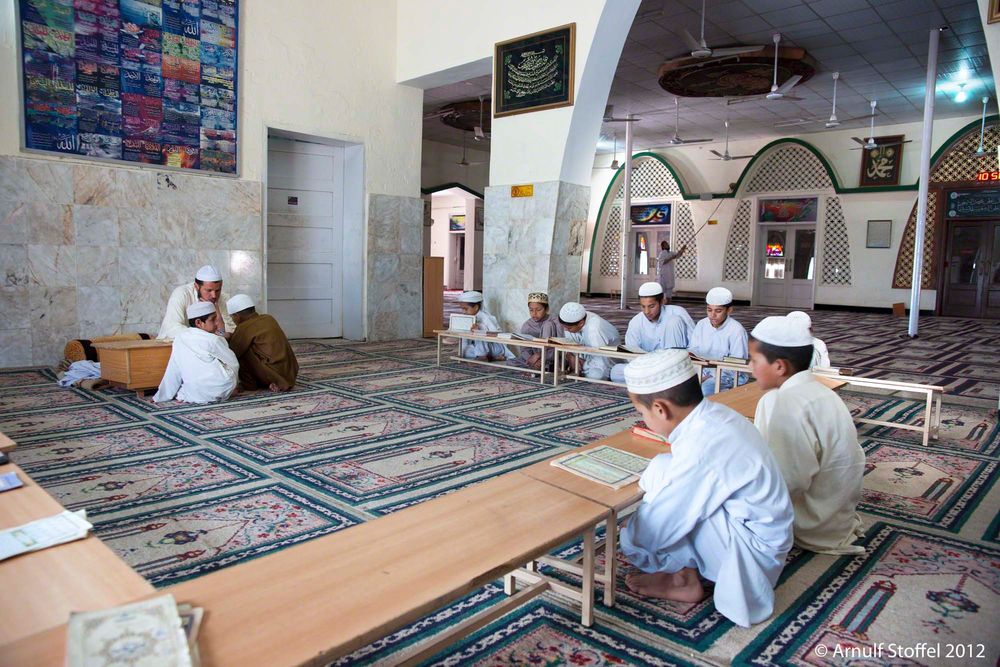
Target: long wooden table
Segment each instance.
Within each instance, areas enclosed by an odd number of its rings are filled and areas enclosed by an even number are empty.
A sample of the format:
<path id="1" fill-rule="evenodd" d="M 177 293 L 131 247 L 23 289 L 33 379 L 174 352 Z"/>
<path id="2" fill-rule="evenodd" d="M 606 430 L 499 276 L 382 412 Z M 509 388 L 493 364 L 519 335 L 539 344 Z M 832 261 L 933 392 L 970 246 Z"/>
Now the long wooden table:
<path id="1" fill-rule="evenodd" d="M 187 602 L 206 609 L 197 644 L 204 665 L 221 666 L 322 665 L 366 645 L 422 617 L 445 604 L 535 560 L 566 541 L 583 536 L 585 544 L 585 576 L 578 596 L 582 603 L 582 623 L 589 625 L 592 619 L 593 591 L 594 528 L 608 518 L 606 507 L 524 476 L 508 474 L 348 529 L 165 589 L 179 602 Z M 0 649 L 0 665 L 62 664 L 65 644 L 65 625 Z M 552 587 L 571 595 L 573 590 L 559 582 L 544 579 L 487 610 L 487 615 L 462 624 L 406 661 L 414 663 Z"/>
<path id="2" fill-rule="evenodd" d="M 510 366 L 505 363 L 492 362 L 466 358 L 460 355 L 449 355 L 449 359 L 453 361 L 517 370 L 539 375 L 540 382 L 544 385 L 546 373 L 544 359 L 546 350 L 554 347 L 551 343 L 545 342 L 519 340 L 500 338 L 494 334 L 492 336 L 480 333 L 470 332 L 458 332 L 450 330 L 434 330 L 437 337 L 437 365 L 441 365 L 442 359 L 442 345 L 445 339 L 454 339 L 501 344 L 505 346 L 526 347 L 539 350 L 542 355 L 543 361 L 538 369 Z"/>
<path id="3" fill-rule="evenodd" d="M 11 451 L 16 448 L 16 444 L 17 443 L 1 432 L 0 433 L 0 452 L 6 453 Z"/>
<path id="4" fill-rule="evenodd" d="M 0 665 L 34 664 L 30 662 L 9 662 L 4 657 L 5 645 L 43 630 L 66 623 L 70 612 L 98 609 L 123 604 L 154 592 L 154 588 L 95 536 L 91 535 L 83 539 L 0 561 L 0 591 L 3 597 L 3 612 L 0 624 Z M 15 471 L 25 485 L 20 488 L 0 493 L 0 529 L 6 529 L 62 512 L 65 508 L 45 491 L 27 474 L 14 464 L 0 465 L 0 474 Z"/>

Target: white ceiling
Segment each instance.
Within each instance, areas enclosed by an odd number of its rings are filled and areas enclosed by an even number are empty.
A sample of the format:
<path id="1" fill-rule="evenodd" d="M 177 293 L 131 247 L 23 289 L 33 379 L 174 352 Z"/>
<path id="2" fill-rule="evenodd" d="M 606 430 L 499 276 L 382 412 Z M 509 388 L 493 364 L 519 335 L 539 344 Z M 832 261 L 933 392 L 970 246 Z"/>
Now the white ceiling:
<path id="1" fill-rule="evenodd" d="M 840 71 L 836 112 L 841 119 L 867 115 L 871 98 L 878 99 L 878 125 L 920 121 L 923 111 L 929 28 L 948 25 L 941 37 L 939 57 L 939 83 L 952 80 L 960 68 L 968 70 L 969 99 L 960 105 L 939 92 L 935 107 L 935 117 L 964 116 L 979 113 L 983 94 L 991 96 L 990 112 L 997 112 L 992 75 L 976 0 L 708 0 L 705 35 L 708 46 L 769 43 L 774 32 L 782 33 L 782 44 L 803 47 L 818 65 L 815 77 L 793 89 L 802 101 L 768 101 L 761 99 L 727 107 L 722 98 L 681 98 L 680 135 L 684 138 L 722 138 L 724 120 L 729 113 L 731 139 L 767 139 L 824 130 L 822 123 L 775 129 L 774 124 L 786 120 L 830 116 L 832 92 L 831 72 Z M 673 97 L 658 86 L 657 71 L 662 63 L 689 51 L 680 35 L 685 28 L 697 38 L 702 0 L 643 0 L 622 52 L 608 101 L 617 116 L 673 108 Z M 431 112 L 447 102 L 473 98 L 490 90 L 490 75 L 425 92 L 425 111 Z M 636 149 L 664 145 L 673 134 L 674 113 L 646 115 L 635 127 Z M 424 122 L 424 138 L 460 145 L 462 132 L 445 126 L 438 118 Z M 608 138 L 623 132 L 621 124 L 606 124 L 603 135 Z M 864 119 L 840 127 L 866 127 Z"/>

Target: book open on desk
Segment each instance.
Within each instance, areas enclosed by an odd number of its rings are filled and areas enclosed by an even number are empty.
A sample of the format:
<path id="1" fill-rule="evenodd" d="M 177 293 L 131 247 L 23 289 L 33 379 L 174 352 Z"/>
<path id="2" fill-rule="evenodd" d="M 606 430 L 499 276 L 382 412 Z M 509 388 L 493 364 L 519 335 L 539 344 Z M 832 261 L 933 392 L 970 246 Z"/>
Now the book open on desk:
<path id="1" fill-rule="evenodd" d="M 644 438 L 667 445 L 669 445 L 669 442 L 667 438 L 649 429 L 645 422 L 641 421 L 632 427 L 631 431 L 633 435 Z"/>
<path id="2" fill-rule="evenodd" d="M 547 339 L 543 338 L 537 338 L 528 334 L 524 334 L 515 332 L 507 333 L 502 332 L 496 334 L 496 337 L 500 339 L 539 342 L 546 342 Z"/>
<path id="3" fill-rule="evenodd" d="M 645 350 L 638 348 L 625 345 L 609 345 L 605 346 L 601 346 L 597 349 L 610 352 L 622 352 L 632 354 L 644 354 Z"/>
<path id="4" fill-rule="evenodd" d="M 476 321 L 475 315 L 453 314 L 449 315 L 449 331 L 461 333 L 471 333 L 473 327 Z"/>
<path id="5" fill-rule="evenodd" d="M 576 346 L 578 347 L 582 345 L 577 342 L 567 338 L 561 337 L 550 337 L 547 341 L 553 344 L 565 346 Z"/>
<path id="6" fill-rule="evenodd" d="M 636 482 L 649 463 L 649 459 L 613 447 L 601 446 L 590 450 L 572 453 L 552 461 L 551 465 L 594 482 L 610 487 L 617 490 L 629 484 Z"/>

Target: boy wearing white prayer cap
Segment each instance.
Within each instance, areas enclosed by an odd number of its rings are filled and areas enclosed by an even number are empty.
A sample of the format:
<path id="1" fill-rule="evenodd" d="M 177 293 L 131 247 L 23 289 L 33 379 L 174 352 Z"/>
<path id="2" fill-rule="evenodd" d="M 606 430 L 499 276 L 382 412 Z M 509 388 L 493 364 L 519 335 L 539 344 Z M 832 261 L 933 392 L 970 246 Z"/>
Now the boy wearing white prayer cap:
<path id="1" fill-rule="evenodd" d="M 688 331 L 684 320 L 666 308 L 663 303 L 665 293 L 659 282 L 646 282 L 640 286 L 638 293 L 641 312 L 635 315 L 629 322 L 625 337 L 625 345 L 630 348 L 651 352 L 661 349 L 688 348 Z M 612 367 L 610 375 L 611 381 L 620 383 L 624 382 L 624 373 L 625 363 L 619 363 Z"/>
<path id="2" fill-rule="evenodd" d="M 205 301 L 199 301 L 188 306 L 185 310 L 189 326 L 174 337 L 171 355 L 157 392 L 153 397 L 153 402 L 164 402 L 175 398 L 179 401 L 200 404 L 210 403 L 227 399 L 236 389 L 239 365 L 236 357 L 223 337 L 215 333 L 220 325 L 216 304 Z"/>
<path id="3" fill-rule="evenodd" d="M 186 283 L 175 288 L 170 296 L 157 338 L 163 340 L 173 339 L 187 328 L 186 307 L 197 302 L 208 302 L 214 304 L 219 315 L 219 330 L 215 332 L 229 337 L 236 326 L 224 305 L 227 299 L 222 293 L 222 276 L 216 268 L 210 265 L 205 265 L 198 269 L 193 283 Z"/>
<path id="4" fill-rule="evenodd" d="M 258 313 L 251 297 L 245 294 L 237 294 L 227 301 L 226 306 L 237 326 L 229 341 L 229 345 L 239 361 L 239 386 L 244 390 L 268 389 L 273 392 L 288 391 L 294 387 L 299 367 L 294 351 L 281 327 L 271 315 Z"/>
<path id="5" fill-rule="evenodd" d="M 706 295 L 706 309 L 707 317 L 698 322 L 690 338 L 689 351 L 706 360 L 720 360 L 726 356 L 746 359 L 748 355 L 748 338 L 745 328 L 737 321 L 731 317 L 733 296 L 730 290 L 722 287 L 713 287 Z M 720 384 L 721 389 L 731 389 L 737 384 L 745 384 L 749 379 L 745 376 L 739 376 L 735 371 L 727 370 L 722 373 Z M 715 393 L 715 368 L 705 368 L 702 372 L 702 387 L 706 396 Z"/>
<path id="6" fill-rule="evenodd" d="M 460 307 L 465 314 L 475 316 L 476 321 L 473 325 L 472 330 L 478 333 L 495 332 L 501 331 L 497 319 L 484 308 L 483 303 L 484 298 L 482 293 L 478 291 L 465 291 L 457 299 Z M 461 356 L 468 359 L 476 359 L 482 361 L 504 361 L 515 356 L 503 345 L 496 343 L 488 343 L 484 341 L 462 340 L 460 344 Z"/>
<path id="7" fill-rule="evenodd" d="M 587 311 L 582 305 L 576 302 L 568 302 L 561 307 L 559 314 L 559 322 L 562 326 L 566 338 L 586 347 L 617 346 L 620 340 L 619 332 L 615 326 L 595 313 Z M 590 379 L 609 380 L 613 362 L 609 357 L 582 354 L 578 355 L 568 354 L 565 357 L 570 369 L 575 367 L 577 355 L 582 363 L 582 371 L 584 376 Z"/>
<path id="8" fill-rule="evenodd" d="M 810 368 L 816 367 L 823 368 L 830 368 L 831 366 L 828 349 L 824 341 L 814 336 L 812 336 L 812 343 L 814 348 L 814 352 L 810 362 Z M 812 333 L 812 324 L 810 316 L 806 313 L 802 311 L 792 311 L 787 314 L 788 318 L 802 322 L 812 335 Z"/>
<path id="9" fill-rule="evenodd" d="M 777 464 L 757 431 L 744 417 L 724 405 L 704 400 L 695 368 L 684 350 L 660 350 L 635 359 L 624 370 L 631 401 L 649 428 L 670 440 L 670 452 L 654 457 L 638 481 L 644 498 L 621 535 L 621 552 L 642 573 L 627 575 L 627 585 L 636 594 L 684 602 L 698 602 L 706 596 L 698 575 L 715 582 L 714 603 L 719 612 L 743 628 L 766 620 L 773 612 L 775 586 L 792 543 L 792 506 Z"/>
<path id="10" fill-rule="evenodd" d="M 849 411 L 838 395 L 815 379 L 809 369 L 809 363 L 814 351 L 811 335 L 800 319 L 785 316 L 764 318 L 753 330 L 750 341 L 751 367 L 754 377 L 766 392 L 758 403 L 754 422 L 779 464 L 795 510 L 794 532 L 796 545 L 811 551 L 834 554 L 851 554 L 864 552 L 864 547 L 854 545 L 855 540 L 862 536 L 862 522 L 856 508 L 862 496 L 865 454 L 858 442 L 856 429 Z"/>

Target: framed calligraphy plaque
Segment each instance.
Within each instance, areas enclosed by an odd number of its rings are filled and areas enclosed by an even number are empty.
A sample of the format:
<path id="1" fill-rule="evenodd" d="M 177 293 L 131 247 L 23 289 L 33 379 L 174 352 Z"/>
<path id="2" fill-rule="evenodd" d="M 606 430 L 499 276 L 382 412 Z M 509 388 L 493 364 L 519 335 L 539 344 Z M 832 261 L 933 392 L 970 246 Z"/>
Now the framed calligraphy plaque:
<path id="1" fill-rule="evenodd" d="M 870 150 L 862 150 L 862 161 L 859 185 L 863 187 L 868 186 L 891 186 L 898 185 L 900 181 L 900 172 L 904 135 L 894 135 L 890 136 L 876 137 L 875 142 L 880 146 Z M 882 145 L 884 144 L 897 144 L 895 145 Z"/>
<path id="2" fill-rule="evenodd" d="M 575 29 L 575 22 L 557 28 L 500 42 L 495 45 L 494 68 L 494 117 L 498 117 L 574 105 Z"/>
<path id="3" fill-rule="evenodd" d="M 892 220 L 867 220 L 866 248 L 879 248 L 886 249 L 891 247 L 891 238 Z"/>

